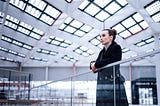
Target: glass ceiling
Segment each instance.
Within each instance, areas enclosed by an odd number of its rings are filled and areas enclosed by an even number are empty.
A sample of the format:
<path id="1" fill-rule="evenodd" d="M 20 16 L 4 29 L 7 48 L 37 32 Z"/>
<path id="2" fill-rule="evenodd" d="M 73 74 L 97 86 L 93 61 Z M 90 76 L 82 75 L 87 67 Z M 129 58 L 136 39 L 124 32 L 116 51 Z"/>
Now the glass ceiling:
<path id="1" fill-rule="evenodd" d="M 67 40 L 64 40 L 64 39 L 53 36 L 49 36 L 51 37 L 46 41 L 46 43 L 51 44 L 65 48 L 66 48 L 73 43 Z"/>
<path id="2" fill-rule="evenodd" d="M 20 47 L 25 49 L 30 50 L 34 47 L 28 44 L 26 44 L 20 41 L 14 39 L 6 36 L 4 35 L 2 35 L 1 41 L 2 40 L 11 44 L 13 44 Z"/>
<path id="3" fill-rule="evenodd" d="M 159 0 L 155 0 L 153 1 L 149 4 L 145 6 L 144 7 L 148 13 L 152 18 L 155 22 L 160 22 L 160 1 Z"/>
<path id="4" fill-rule="evenodd" d="M 11 4 L 16 7 L 23 11 L 24 12 L 30 15 L 43 22 L 49 25 L 53 25 L 53 24 L 58 18 L 61 14 L 62 12 L 45 1 L 41 0 L 10 0 L 10 4 Z"/>
<path id="5" fill-rule="evenodd" d="M 84 2 L 82 2 L 82 3 L 79 7 L 80 10 L 97 19 L 101 21 L 104 21 L 115 14 L 117 12 L 123 8 L 128 4 L 126 1 L 127 0 L 84 0 Z"/>
<path id="6" fill-rule="evenodd" d="M 37 40 L 40 40 L 41 38 L 44 34 L 44 32 L 36 28 L 34 28 L 34 27 L 19 20 L 9 15 L 7 15 L 5 23 L 5 27 L 6 26 L 14 30 L 24 34 Z"/>
<path id="7" fill-rule="evenodd" d="M 69 35 L 78 37 L 82 42 L 91 44 L 99 48 L 98 50 L 103 48 L 102 44 L 101 46 L 99 35 L 97 37 L 97 31 L 96 27 L 92 26 L 91 27 L 92 23 L 89 25 L 84 22 L 80 21 L 79 17 L 75 17 L 73 18 L 67 14 L 66 16 L 62 13 L 66 8 L 62 8 L 69 5 L 75 1 L 73 0 L 64 0 L 65 4 L 61 7 L 54 7 L 50 1 L 40 0 L 10 0 L 8 5 L 16 10 L 20 10 L 24 15 L 28 15 L 35 19 L 35 21 L 44 23 L 48 25 L 48 27 L 43 29 L 43 31 L 37 28 L 33 25 L 28 24 L 27 22 L 23 21 L 10 13 L 4 13 L 0 9 L 0 26 L 4 21 L 4 27 L 8 27 L 5 30 L 10 29 L 22 34 L 19 35 L 25 35 L 27 39 L 27 37 L 35 39 L 38 42 L 37 45 L 30 45 L 30 43 L 24 43 L 25 39 L 20 41 L 15 38 L 14 35 L 2 34 L 1 37 L 1 41 L 13 45 L 29 50 L 29 52 L 33 50 L 33 48 L 39 44 L 43 44 L 43 40 L 42 37 L 48 35 L 49 30 L 53 28 L 55 30 L 66 32 L 68 33 L 67 36 Z M 105 23 L 110 18 L 122 9 L 127 8 L 128 4 L 127 0 L 83 0 L 77 8 L 76 12 L 80 11 L 80 13 L 88 14 L 90 19 L 95 19 L 99 20 L 100 24 Z M 137 34 L 148 29 L 150 27 L 149 23 L 144 20 L 141 14 L 137 12 L 133 12 L 128 15 L 121 20 L 116 21 L 115 23 L 109 26 L 109 27 L 118 31 L 118 35 L 125 40 Z M 47 47 L 40 48 L 36 48 L 36 53 L 39 54 L 54 56 L 59 56 L 57 55 L 61 53 L 57 50 L 54 50 L 54 45 L 59 47 L 66 48 L 74 44 L 74 40 L 69 41 L 59 37 L 59 35 L 55 35 L 57 33 L 51 33 L 55 36 L 46 36 L 49 38 L 44 41 L 44 44 L 51 44 L 53 48 L 53 52 L 49 47 L 49 51 Z M 80 58 L 76 58 L 72 56 L 73 53 L 77 53 L 81 56 L 86 57 L 93 55 L 97 52 L 90 49 L 90 46 L 86 47 L 82 45 L 74 45 L 74 47 L 71 54 L 63 54 L 65 55 L 58 58 L 60 58 L 73 63 L 80 61 Z M 160 22 L 160 0 L 153 0 L 148 4 L 143 6 L 148 13 L 151 18 L 156 22 Z M 27 54 L 23 53 L 23 51 L 20 51 L 9 48 L 4 47 L 1 44 L 0 48 L 0 52 L 8 53 L 9 54 L 23 58 L 27 58 Z M 151 44 L 155 41 L 154 37 L 152 35 L 144 39 L 140 39 L 136 41 L 133 45 L 139 48 L 141 48 Z M 47 58 L 43 58 L 38 56 L 32 57 L 31 55 L 29 59 L 36 61 L 48 62 L 51 61 Z M 129 54 L 138 55 L 134 52 L 130 50 L 127 46 L 122 49 L 123 54 Z M 7 60 L 5 61 L 18 62 L 13 59 L 4 56 L 0 56 L 1 60 Z M 62 21 L 54 26 L 55 21 L 59 19 L 59 16 Z M 82 18 L 86 18 L 83 15 Z M 149 50 L 153 50 L 151 47 Z M 69 11 L 69 7 L 68 9 L 67 12 Z M 102 29 L 97 29 L 100 30 Z"/>
<path id="8" fill-rule="evenodd" d="M 77 59 L 72 56 L 68 55 L 65 55 L 61 58 L 67 61 L 69 61 L 73 63 L 77 62 L 79 60 Z"/>
<path id="9" fill-rule="evenodd" d="M 73 17 L 70 17 L 66 18 L 66 19 L 63 24 L 58 28 L 61 30 L 67 32 L 71 34 L 79 37 L 83 37 L 85 34 L 90 32 L 93 28 L 92 27 L 85 24 L 79 21 L 72 18 Z"/>
<path id="10" fill-rule="evenodd" d="M 74 50 L 73 51 L 79 54 L 84 56 L 88 56 L 94 54 L 94 52 L 86 47 L 82 46 L 79 47 Z"/>
<path id="11" fill-rule="evenodd" d="M 131 15 L 125 19 L 119 22 L 115 25 L 110 28 L 115 29 L 116 29 L 118 33 L 118 35 L 125 39 L 133 35 L 135 35 L 135 34 L 140 32 L 141 31 L 146 29 L 147 27 L 148 29 L 148 25 L 144 20 L 140 14 L 136 12 L 137 13 L 135 13 Z"/>

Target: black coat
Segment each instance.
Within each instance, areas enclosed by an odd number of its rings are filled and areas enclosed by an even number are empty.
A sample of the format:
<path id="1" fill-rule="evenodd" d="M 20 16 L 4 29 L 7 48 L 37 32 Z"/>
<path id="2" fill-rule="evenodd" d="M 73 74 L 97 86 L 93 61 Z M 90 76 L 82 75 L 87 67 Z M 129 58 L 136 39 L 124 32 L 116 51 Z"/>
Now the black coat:
<path id="1" fill-rule="evenodd" d="M 98 70 L 97 84 L 96 101 L 96 106 L 114 106 L 114 102 L 115 104 L 116 102 L 116 106 L 128 106 L 128 103 L 124 86 L 123 84 L 124 80 L 123 78 L 124 78 L 120 73 L 119 66 L 120 68 L 120 65 L 116 65 L 116 66 L 109 67 L 104 69 Z M 95 66 L 96 68 L 100 68 L 114 62 L 120 61 L 122 57 L 122 53 L 120 45 L 119 46 L 116 42 L 112 42 L 112 44 L 111 44 L 106 51 L 104 47 L 100 52 L 96 61 L 95 62 Z M 113 71 L 115 68 L 115 76 L 116 80 L 115 81 L 115 86 L 114 84 L 113 76 L 114 78 Z M 114 85 L 115 87 L 115 96 L 114 98 Z M 116 98 L 115 103 L 113 99 Z"/>

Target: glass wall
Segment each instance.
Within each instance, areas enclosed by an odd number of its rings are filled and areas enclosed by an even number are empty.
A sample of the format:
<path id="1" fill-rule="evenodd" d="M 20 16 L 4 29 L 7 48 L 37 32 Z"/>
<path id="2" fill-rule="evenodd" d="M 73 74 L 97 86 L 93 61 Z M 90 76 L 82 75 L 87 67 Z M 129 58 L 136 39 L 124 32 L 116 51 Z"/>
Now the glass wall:
<path id="1" fill-rule="evenodd" d="M 15 100 L 19 100 L 19 99 L 23 100 L 25 99 L 29 99 L 30 94 L 29 92 L 30 88 L 30 84 L 31 78 L 32 77 L 31 74 L 27 73 L 20 72 L 7 69 L 0 68 L 0 83 L 1 97 L 0 99 Z"/>
<path id="2" fill-rule="evenodd" d="M 96 106 L 96 102 L 97 100 L 101 101 L 111 102 L 110 101 L 116 106 L 121 103 L 125 103 L 126 102 L 125 95 L 126 93 L 127 102 L 131 105 L 143 105 L 158 106 L 157 91 L 157 90 L 156 67 L 153 56 L 148 55 L 142 58 L 136 57 L 135 56 L 134 60 L 127 60 L 119 63 L 120 67 L 118 72 L 116 66 L 117 68 L 118 62 L 107 66 L 102 70 L 96 70 L 103 74 L 101 77 L 98 77 L 98 73 L 94 73 L 90 72 L 80 74 L 71 76 L 67 78 L 55 81 L 46 82 L 46 81 L 42 82 L 34 81 L 31 84 L 31 88 L 30 93 L 31 91 L 30 99 L 33 100 L 42 100 L 41 105 L 47 106 L 45 105 L 47 104 L 51 106 Z M 96 74 L 97 76 L 96 78 L 92 76 L 92 74 Z M 109 72 L 111 76 L 108 76 L 108 74 L 105 74 Z M 123 82 L 123 79 L 125 79 L 125 82 Z M 110 92 L 114 92 L 110 94 L 109 95 Z M 120 77 L 120 80 L 116 80 L 119 79 Z M 112 70 L 109 69 L 112 68 Z M 103 80 L 105 81 L 100 81 Z M 123 99 L 118 99 L 121 98 Z"/>

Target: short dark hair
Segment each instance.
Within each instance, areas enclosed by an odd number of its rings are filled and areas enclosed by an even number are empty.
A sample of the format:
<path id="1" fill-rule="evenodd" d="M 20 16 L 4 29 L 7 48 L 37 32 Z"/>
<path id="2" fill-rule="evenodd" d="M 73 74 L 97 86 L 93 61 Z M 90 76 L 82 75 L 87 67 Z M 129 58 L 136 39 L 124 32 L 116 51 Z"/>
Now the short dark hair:
<path id="1" fill-rule="evenodd" d="M 102 31 L 108 31 L 109 35 L 109 36 L 113 36 L 113 42 L 116 38 L 117 32 L 115 29 L 105 29 Z"/>

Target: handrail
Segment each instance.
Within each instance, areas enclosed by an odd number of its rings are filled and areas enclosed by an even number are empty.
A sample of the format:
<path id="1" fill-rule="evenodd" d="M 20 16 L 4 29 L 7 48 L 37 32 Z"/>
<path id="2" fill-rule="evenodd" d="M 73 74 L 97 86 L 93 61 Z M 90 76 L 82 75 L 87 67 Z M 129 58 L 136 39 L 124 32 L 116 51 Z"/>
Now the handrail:
<path id="1" fill-rule="evenodd" d="M 105 68 L 113 66 L 124 63 L 132 61 L 137 61 L 137 59 L 141 59 L 148 56 L 153 55 L 160 53 L 160 49 L 158 49 L 156 50 L 142 54 L 137 56 L 133 57 L 123 60 L 109 64 L 103 67 L 97 69 L 96 71 L 98 71 Z M 53 81 L 52 81 L 48 83 L 44 84 L 34 87 L 30 88 L 31 89 L 37 88 L 43 86 L 50 84 L 55 82 L 60 81 L 74 77 L 83 75 L 92 72 L 90 71 L 86 72 L 84 72 L 79 74 L 73 75 L 70 76 L 65 78 Z"/>

